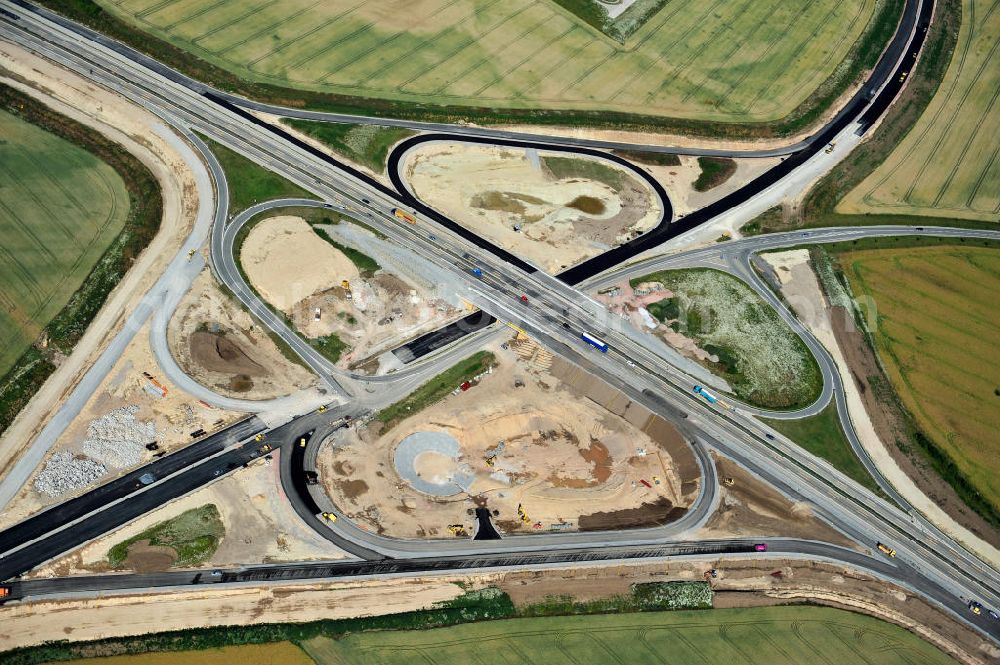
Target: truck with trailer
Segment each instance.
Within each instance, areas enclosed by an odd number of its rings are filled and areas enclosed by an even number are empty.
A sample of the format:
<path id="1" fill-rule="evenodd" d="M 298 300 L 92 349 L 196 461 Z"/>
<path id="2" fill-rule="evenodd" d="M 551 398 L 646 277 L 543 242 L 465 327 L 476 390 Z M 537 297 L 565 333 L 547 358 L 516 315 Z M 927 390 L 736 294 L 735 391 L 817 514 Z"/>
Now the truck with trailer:
<path id="1" fill-rule="evenodd" d="M 399 219 L 406 222 L 410 224 L 416 224 L 417 220 L 414 215 L 403 210 L 399 208 L 395 208 L 392 210 L 392 214 Z"/>
<path id="2" fill-rule="evenodd" d="M 695 385 L 693 388 L 693 392 L 699 395 L 705 399 L 708 403 L 714 404 L 718 402 L 718 398 L 711 393 L 700 385 Z"/>
<path id="3" fill-rule="evenodd" d="M 877 546 L 878 550 L 884 554 L 890 557 L 895 557 L 897 553 L 895 549 L 888 546 L 878 541 Z"/>
<path id="4" fill-rule="evenodd" d="M 581 339 L 592 346 L 596 348 L 603 353 L 607 353 L 609 347 L 605 342 L 587 333 L 581 333 Z"/>

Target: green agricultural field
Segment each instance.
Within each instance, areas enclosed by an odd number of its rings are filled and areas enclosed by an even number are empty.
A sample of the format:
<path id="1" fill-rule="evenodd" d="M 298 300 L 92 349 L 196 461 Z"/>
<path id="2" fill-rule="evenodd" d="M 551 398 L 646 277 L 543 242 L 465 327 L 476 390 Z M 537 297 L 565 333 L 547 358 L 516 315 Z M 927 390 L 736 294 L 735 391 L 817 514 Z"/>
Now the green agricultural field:
<path id="1" fill-rule="evenodd" d="M 867 616 L 829 608 L 802 606 L 535 618 L 484 622 L 420 631 L 367 632 L 352 634 L 338 640 L 318 636 L 301 644 L 318 665 L 388 665 L 418 663 L 446 665 L 487 662 L 550 665 L 582 663 L 746 663 L 750 665 L 799 665 L 817 660 L 842 665 L 868 664 L 889 665 L 946 665 L 955 661 L 904 629 Z"/>
<path id="2" fill-rule="evenodd" d="M 937 93 L 913 127 L 884 163 L 848 194 L 838 207 L 838 212 L 919 215 L 996 222 L 1000 217 L 1000 52 L 1000 7 L 992 0 L 963 0 L 961 26 L 955 51 Z"/>
<path id="3" fill-rule="evenodd" d="M 96 0 L 113 15 L 248 81 L 341 95 L 436 106 L 594 111 L 737 123 L 783 120 L 815 93 L 822 97 L 821 107 L 839 95 L 845 84 L 876 56 L 895 25 L 899 0 L 815 0 L 804 4 L 775 0 L 673 0 L 651 15 L 623 44 L 607 36 L 576 14 L 549 0 L 422 0 L 415 2 L 372 0 Z"/>
<path id="4" fill-rule="evenodd" d="M 876 348 L 896 392 L 930 442 L 924 446 L 948 482 L 961 485 L 960 475 L 996 512 L 1000 510 L 1000 439 L 996 434 L 1000 427 L 1000 350 L 996 344 L 997 314 L 995 295 L 1000 288 L 1000 251 L 985 248 L 945 246 L 937 247 L 857 251 L 838 256 L 855 295 L 871 297 L 877 309 L 877 329 L 872 331 Z M 935 451 L 942 451 L 947 456 L 943 461 Z"/>
<path id="5" fill-rule="evenodd" d="M 101 256 L 123 228 L 129 211 L 129 196 L 124 182 L 113 169 L 88 152 L 6 112 L 0 111 L 0 238 L 0 340 L 0 376 L 7 372 L 78 289 Z"/>
<path id="6" fill-rule="evenodd" d="M 658 282 L 673 293 L 673 297 L 651 304 L 648 312 L 676 331 L 696 341 L 699 347 L 718 358 L 717 362 L 704 361 L 704 365 L 726 380 L 740 399 L 764 408 L 787 409 L 804 407 L 818 398 L 822 385 L 818 365 L 804 344 L 780 318 L 777 313 L 740 280 L 720 271 L 705 269 L 682 269 L 657 272 L 630 280 L 633 287 L 644 282 Z"/>

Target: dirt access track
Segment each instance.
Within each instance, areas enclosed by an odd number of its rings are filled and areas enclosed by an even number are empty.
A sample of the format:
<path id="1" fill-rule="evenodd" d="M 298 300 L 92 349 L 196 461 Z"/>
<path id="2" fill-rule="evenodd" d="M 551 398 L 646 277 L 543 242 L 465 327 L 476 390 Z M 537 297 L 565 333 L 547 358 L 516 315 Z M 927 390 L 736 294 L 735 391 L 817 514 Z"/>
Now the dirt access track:
<path id="1" fill-rule="evenodd" d="M 494 522 L 503 533 L 530 533 L 649 526 L 667 523 L 683 515 L 699 492 L 699 469 L 690 448 L 674 427 L 568 363 L 553 356 L 533 342 L 523 339 L 493 348 L 497 365 L 464 392 L 459 390 L 382 433 L 379 421 L 359 430 L 342 430 L 322 445 L 318 460 L 320 478 L 335 504 L 361 527 L 398 538 L 468 536 L 474 532 L 474 508 L 483 506 L 494 512 Z M 453 451 L 442 444 L 405 459 L 399 450 L 415 436 L 453 443 Z M 413 487 L 425 483 L 441 489 L 436 495 Z"/>
<path id="2" fill-rule="evenodd" d="M 419 200 L 494 243 L 553 274 L 606 251 L 656 227 L 663 213 L 658 198 L 650 185 L 616 162 L 568 153 L 466 143 L 429 141 L 410 148 L 399 163 L 405 181 Z"/>

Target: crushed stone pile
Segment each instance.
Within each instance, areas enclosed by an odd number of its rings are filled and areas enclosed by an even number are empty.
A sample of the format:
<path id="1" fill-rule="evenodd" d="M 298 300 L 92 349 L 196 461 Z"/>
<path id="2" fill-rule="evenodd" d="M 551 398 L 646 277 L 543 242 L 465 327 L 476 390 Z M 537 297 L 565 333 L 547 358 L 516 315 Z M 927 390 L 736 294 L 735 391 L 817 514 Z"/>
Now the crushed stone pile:
<path id="1" fill-rule="evenodd" d="M 85 487 L 93 483 L 107 472 L 107 468 L 102 464 L 91 459 L 74 456 L 70 451 L 62 451 L 52 455 L 45 467 L 37 476 L 34 482 L 34 487 L 38 492 L 52 497 L 56 497 L 71 491 Z"/>
<path id="2" fill-rule="evenodd" d="M 84 453 L 98 462 L 116 469 L 122 469 L 136 466 L 142 461 L 146 444 L 155 441 L 157 436 L 155 423 L 151 421 L 143 422 L 135 418 L 140 406 L 130 404 L 113 410 L 101 417 L 93 420 L 89 425 L 87 435 L 82 447 Z"/>

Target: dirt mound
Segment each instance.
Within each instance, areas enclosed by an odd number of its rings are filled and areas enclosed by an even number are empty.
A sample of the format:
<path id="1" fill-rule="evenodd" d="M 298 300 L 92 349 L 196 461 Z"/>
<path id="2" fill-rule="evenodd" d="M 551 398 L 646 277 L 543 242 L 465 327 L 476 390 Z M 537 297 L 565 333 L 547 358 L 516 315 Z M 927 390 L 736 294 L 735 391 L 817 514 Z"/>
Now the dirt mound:
<path id="1" fill-rule="evenodd" d="M 674 506 L 668 499 L 662 497 L 654 502 L 644 503 L 639 507 L 609 512 L 600 512 L 579 516 L 579 531 L 634 528 L 656 526 L 675 521 L 687 512 L 686 508 Z"/>
<path id="2" fill-rule="evenodd" d="M 208 370 L 250 377 L 268 375 L 267 370 L 250 358 L 242 348 L 228 337 L 215 333 L 200 331 L 192 334 L 189 339 L 190 351 L 194 361 Z"/>
<path id="3" fill-rule="evenodd" d="M 143 573 L 158 572 L 168 570 L 173 564 L 177 557 L 177 553 L 170 547 L 150 545 L 148 540 L 141 540 L 129 545 L 128 554 L 125 560 L 125 566 L 137 573 Z"/>

